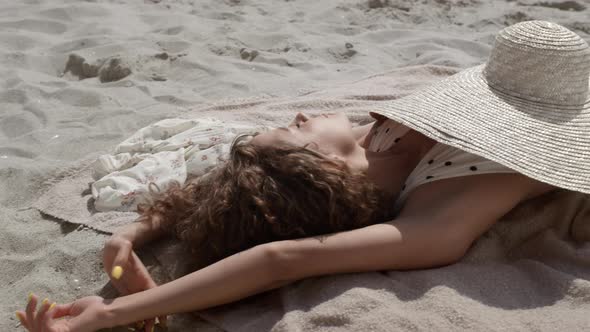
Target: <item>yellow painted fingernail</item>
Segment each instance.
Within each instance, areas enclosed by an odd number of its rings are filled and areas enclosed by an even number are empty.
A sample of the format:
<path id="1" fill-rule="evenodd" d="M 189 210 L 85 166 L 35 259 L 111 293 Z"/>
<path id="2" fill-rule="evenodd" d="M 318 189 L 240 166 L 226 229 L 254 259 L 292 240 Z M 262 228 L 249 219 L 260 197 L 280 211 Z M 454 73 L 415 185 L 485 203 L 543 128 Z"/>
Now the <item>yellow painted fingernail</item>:
<path id="1" fill-rule="evenodd" d="M 28 295 L 28 302 L 30 302 L 33 296 L 33 294 L 31 291 Z"/>
<path id="2" fill-rule="evenodd" d="M 112 270 L 112 274 L 111 272 L 112 277 L 118 280 L 122 276 L 123 270 L 121 266 L 115 266 Z"/>
<path id="3" fill-rule="evenodd" d="M 49 300 L 47 299 L 49 298 L 45 298 L 42 302 L 42 304 L 43 306 L 47 304 Z"/>
<path id="4" fill-rule="evenodd" d="M 48 310 L 49 310 L 53 309 L 56 305 L 56 303 L 55 302 L 51 304 Z"/>
<path id="5" fill-rule="evenodd" d="M 17 310 L 16 315 L 17 319 L 22 323 L 22 319 L 21 316 Z"/>

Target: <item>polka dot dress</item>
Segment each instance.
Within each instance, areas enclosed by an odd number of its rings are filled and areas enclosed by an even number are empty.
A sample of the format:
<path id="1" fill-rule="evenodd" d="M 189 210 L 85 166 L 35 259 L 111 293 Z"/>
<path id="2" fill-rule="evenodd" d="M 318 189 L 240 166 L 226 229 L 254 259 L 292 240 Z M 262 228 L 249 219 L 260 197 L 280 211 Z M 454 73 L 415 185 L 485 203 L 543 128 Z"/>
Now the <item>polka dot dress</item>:
<path id="1" fill-rule="evenodd" d="M 370 135 L 373 135 L 370 142 L 369 147 L 370 151 L 378 152 L 382 152 L 387 150 L 397 143 L 401 141 L 402 137 L 407 134 L 411 129 L 403 125 L 392 120 L 386 120 L 378 127 L 372 129 Z"/>
<path id="2" fill-rule="evenodd" d="M 518 173 L 507 167 L 479 156 L 464 151 L 457 148 L 439 143 L 436 143 L 422 159 L 408 177 L 396 202 L 396 210 L 399 210 L 412 190 L 425 183 L 443 179 L 471 175 L 495 173 Z M 372 129 L 370 135 L 373 135 L 369 144 L 369 150 L 375 152 L 382 152 L 387 150 L 397 143 L 403 140 L 403 136 L 407 134 L 411 129 L 403 125 L 392 120 L 387 120 L 378 127 Z"/>

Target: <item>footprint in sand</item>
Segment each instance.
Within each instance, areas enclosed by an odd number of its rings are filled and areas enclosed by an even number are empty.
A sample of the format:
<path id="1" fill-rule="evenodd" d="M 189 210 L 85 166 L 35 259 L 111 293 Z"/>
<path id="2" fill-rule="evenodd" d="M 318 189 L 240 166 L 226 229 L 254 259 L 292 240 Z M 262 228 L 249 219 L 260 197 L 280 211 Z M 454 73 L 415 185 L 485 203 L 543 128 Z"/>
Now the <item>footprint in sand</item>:
<path id="1" fill-rule="evenodd" d="M 401 10 L 406 12 L 410 11 L 411 7 L 411 6 L 406 4 L 395 2 L 391 2 L 388 0 L 369 0 L 367 3 L 368 8 L 371 9 L 385 8 L 389 7 L 395 9 Z"/>
<path id="2" fill-rule="evenodd" d="M 517 11 L 516 13 L 504 15 L 504 21 L 503 23 L 507 26 L 509 26 L 520 22 L 527 21 L 535 19 L 534 18 L 521 11 Z"/>
<path id="3" fill-rule="evenodd" d="M 122 64 L 120 59 L 114 58 L 109 60 L 107 66 L 102 66 L 99 70 L 99 78 L 102 83 L 109 82 L 117 81 L 131 74 L 131 70 L 126 66 Z"/>
<path id="4" fill-rule="evenodd" d="M 259 54 L 260 53 L 256 50 L 247 50 L 246 48 L 242 48 L 239 52 L 240 52 L 240 57 L 245 60 L 249 61 L 253 61 Z"/>
<path id="5" fill-rule="evenodd" d="M 117 58 L 113 58 L 105 60 L 101 60 L 97 61 L 97 64 L 91 64 L 87 63 L 85 58 L 75 54 L 71 54 L 68 59 L 64 72 L 64 74 L 68 72 L 76 76 L 81 80 L 98 76 L 100 81 L 103 83 L 117 81 L 131 74 L 131 70 L 129 67 L 122 63 L 121 59 Z"/>
<path id="6" fill-rule="evenodd" d="M 349 60 L 355 55 L 357 54 L 357 52 L 354 48 L 353 44 L 347 42 L 344 46 L 344 50 L 342 51 L 332 50 L 334 49 L 328 49 L 328 52 L 339 62 L 345 62 Z"/>
<path id="7" fill-rule="evenodd" d="M 574 22 L 565 26 L 573 30 L 578 30 L 590 35 L 590 23 L 584 22 Z"/>
<path id="8" fill-rule="evenodd" d="M 586 9 L 587 8 L 583 5 L 575 1 L 563 1 L 559 2 L 541 2 L 530 4 L 531 5 L 522 4 L 520 5 L 527 6 L 534 6 L 552 8 L 561 10 L 566 11 L 582 11 Z"/>

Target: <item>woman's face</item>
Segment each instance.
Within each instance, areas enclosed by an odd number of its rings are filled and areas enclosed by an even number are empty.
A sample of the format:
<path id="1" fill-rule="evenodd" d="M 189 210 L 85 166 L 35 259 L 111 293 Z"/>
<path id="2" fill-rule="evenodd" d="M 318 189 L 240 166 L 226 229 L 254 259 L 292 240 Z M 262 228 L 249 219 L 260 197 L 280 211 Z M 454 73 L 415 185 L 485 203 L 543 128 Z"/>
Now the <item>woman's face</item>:
<path id="1" fill-rule="evenodd" d="M 323 154 L 344 157 L 350 154 L 356 147 L 357 143 L 352 130 L 352 125 L 347 116 L 343 113 L 327 113 L 311 117 L 299 112 L 288 127 L 282 127 L 257 135 L 251 142 L 255 144 L 277 146 L 283 144 L 302 146 L 308 145 L 309 148 Z"/>

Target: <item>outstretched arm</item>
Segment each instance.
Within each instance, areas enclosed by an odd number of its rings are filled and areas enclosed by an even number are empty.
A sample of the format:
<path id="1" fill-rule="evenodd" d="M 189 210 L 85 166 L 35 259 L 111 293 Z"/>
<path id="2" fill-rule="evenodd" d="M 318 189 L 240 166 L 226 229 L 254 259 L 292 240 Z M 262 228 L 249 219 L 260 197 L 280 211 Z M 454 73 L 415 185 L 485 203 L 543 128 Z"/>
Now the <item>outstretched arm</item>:
<path id="1" fill-rule="evenodd" d="M 338 273 L 434 267 L 451 263 L 461 258 L 474 239 L 487 229 L 500 217 L 510 210 L 530 193 L 530 183 L 511 175 L 488 177 L 482 175 L 480 181 L 475 181 L 476 175 L 465 179 L 441 180 L 428 185 L 438 183 L 437 197 L 447 197 L 439 204 L 416 205 L 421 198 L 429 199 L 430 191 L 409 200 L 408 204 L 417 208 L 405 209 L 399 219 L 393 222 L 374 225 L 351 231 L 338 233 L 323 237 L 281 241 L 261 245 L 237 254 L 171 282 L 143 292 L 115 299 L 107 306 L 108 326 L 119 325 L 161 315 L 199 310 L 238 300 L 306 277 Z"/>
<path id="2" fill-rule="evenodd" d="M 299 240 L 275 242 L 258 246 L 227 258 L 207 267 L 166 284 L 138 293 L 114 299 L 108 307 L 110 327 L 125 324 L 143 319 L 175 313 L 194 311 L 235 301 L 251 295 L 282 286 L 296 280 L 310 276 L 339 273 L 383 270 L 397 268 L 425 267 L 449 263 L 458 258 L 464 249 L 450 238 L 440 238 L 441 228 L 433 229 L 424 223 L 408 221 L 395 225 L 390 223 L 374 225 L 352 231 L 334 234 L 323 238 L 310 238 Z"/>

